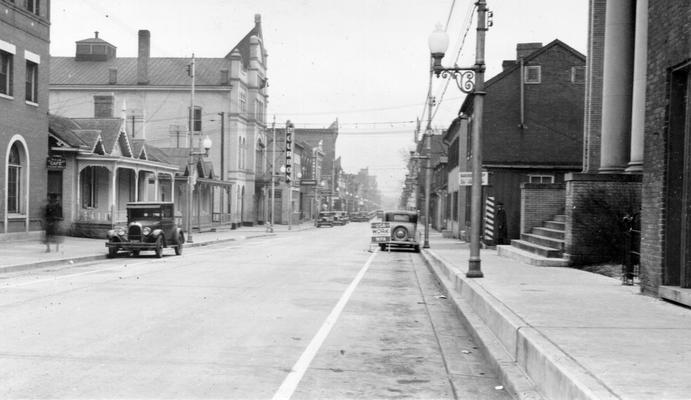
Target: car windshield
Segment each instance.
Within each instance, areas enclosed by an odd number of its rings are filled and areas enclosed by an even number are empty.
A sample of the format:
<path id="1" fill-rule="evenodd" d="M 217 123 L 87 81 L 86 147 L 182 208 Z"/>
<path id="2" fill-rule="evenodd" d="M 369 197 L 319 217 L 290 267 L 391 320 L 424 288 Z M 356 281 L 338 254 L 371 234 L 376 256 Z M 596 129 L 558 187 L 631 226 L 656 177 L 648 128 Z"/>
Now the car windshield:
<path id="1" fill-rule="evenodd" d="M 130 219 L 157 219 L 161 218 L 162 213 L 160 209 L 128 209 Z"/>

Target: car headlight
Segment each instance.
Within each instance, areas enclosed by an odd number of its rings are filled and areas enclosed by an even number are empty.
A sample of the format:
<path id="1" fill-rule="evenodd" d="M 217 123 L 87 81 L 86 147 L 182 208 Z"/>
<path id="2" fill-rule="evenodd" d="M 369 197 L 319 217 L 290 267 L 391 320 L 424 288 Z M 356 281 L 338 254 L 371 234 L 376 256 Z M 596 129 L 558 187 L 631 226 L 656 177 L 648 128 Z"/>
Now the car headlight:
<path id="1" fill-rule="evenodd" d="M 151 228 L 149 227 L 144 227 L 142 231 L 142 234 L 146 236 L 148 236 L 151 232 Z"/>
<path id="2" fill-rule="evenodd" d="M 124 227 L 120 226 L 118 226 L 115 228 L 115 232 L 118 236 L 122 236 L 125 235 L 126 232 Z"/>

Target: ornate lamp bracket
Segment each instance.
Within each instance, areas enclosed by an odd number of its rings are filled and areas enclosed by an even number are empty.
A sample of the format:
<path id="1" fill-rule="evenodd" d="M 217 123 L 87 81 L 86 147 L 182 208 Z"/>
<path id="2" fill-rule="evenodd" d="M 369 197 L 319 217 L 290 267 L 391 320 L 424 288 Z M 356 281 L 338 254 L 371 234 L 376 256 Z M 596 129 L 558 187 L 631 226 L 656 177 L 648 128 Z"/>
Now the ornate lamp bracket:
<path id="1" fill-rule="evenodd" d="M 469 68 L 452 67 L 454 68 L 435 67 L 434 72 L 438 78 L 440 76 L 446 80 L 450 77 L 455 80 L 459 89 L 464 93 L 469 94 L 473 92 L 475 88 L 475 82 L 476 68 L 473 67 Z"/>

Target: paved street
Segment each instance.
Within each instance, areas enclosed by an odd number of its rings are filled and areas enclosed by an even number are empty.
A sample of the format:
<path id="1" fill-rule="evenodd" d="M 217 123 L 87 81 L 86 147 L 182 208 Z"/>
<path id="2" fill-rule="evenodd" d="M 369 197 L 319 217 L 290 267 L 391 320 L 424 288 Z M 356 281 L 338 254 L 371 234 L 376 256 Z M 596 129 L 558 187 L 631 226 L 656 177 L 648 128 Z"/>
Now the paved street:
<path id="1" fill-rule="evenodd" d="M 2 312 L 0 351 L 0 398 L 329 398 L 510 398 L 492 373 L 419 256 L 411 252 L 368 252 L 368 223 L 352 223 L 344 227 L 309 229 L 278 235 L 200 247 L 188 247 L 179 258 L 168 251 L 162 259 L 121 257 L 3 274 L 0 278 L 0 305 Z"/>

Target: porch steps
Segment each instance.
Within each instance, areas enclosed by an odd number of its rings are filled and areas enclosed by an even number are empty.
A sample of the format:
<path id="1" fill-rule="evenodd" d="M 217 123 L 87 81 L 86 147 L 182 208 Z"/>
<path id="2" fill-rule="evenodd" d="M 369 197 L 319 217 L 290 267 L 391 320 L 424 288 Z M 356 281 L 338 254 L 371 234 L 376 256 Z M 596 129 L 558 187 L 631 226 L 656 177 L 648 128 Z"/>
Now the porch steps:
<path id="1" fill-rule="evenodd" d="M 538 266 L 542 266 L 563 267 L 568 266 L 568 259 L 563 257 L 565 240 L 565 215 L 556 215 L 552 220 L 544 222 L 542 227 L 537 227 L 533 228 L 531 233 L 523 233 L 520 240 L 512 240 L 510 245 L 505 245 L 497 246 L 498 255 L 505 257 L 515 259 L 528 264 Z"/>

